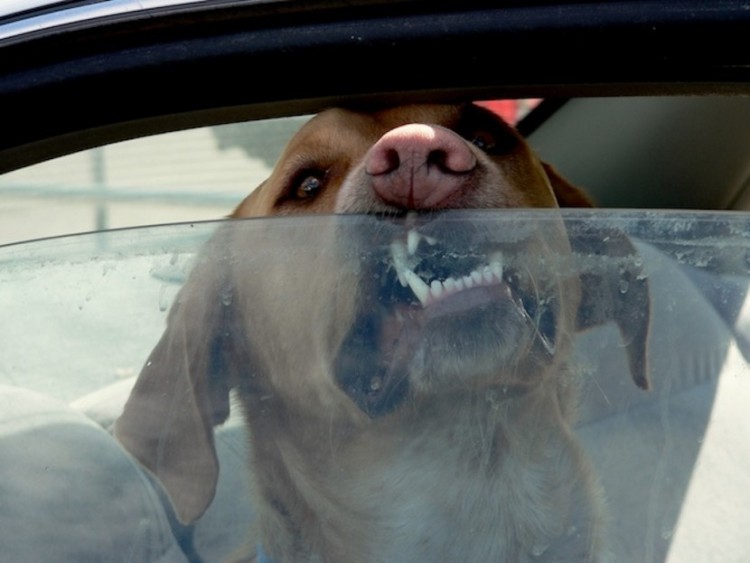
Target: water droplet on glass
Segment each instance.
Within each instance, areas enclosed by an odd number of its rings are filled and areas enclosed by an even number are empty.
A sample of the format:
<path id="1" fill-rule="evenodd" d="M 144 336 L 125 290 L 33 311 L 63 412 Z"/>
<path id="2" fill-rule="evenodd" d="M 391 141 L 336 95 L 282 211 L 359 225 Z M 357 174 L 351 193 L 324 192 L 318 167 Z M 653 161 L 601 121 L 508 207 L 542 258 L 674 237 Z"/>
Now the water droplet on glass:
<path id="1" fill-rule="evenodd" d="M 221 298 L 221 302 L 224 306 L 228 306 L 231 305 L 233 298 L 231 290 L 224 290 L 226 291 L 222 291 L 220 298 Z"/>
<path id="2" fill-rule="evenodd" d="M 167 288 L 166 284 L 162 284 L 159 290 L 158 303 L 159 311 L 164 312 L 168 309 L 169 301 L 167 295 Z"/>

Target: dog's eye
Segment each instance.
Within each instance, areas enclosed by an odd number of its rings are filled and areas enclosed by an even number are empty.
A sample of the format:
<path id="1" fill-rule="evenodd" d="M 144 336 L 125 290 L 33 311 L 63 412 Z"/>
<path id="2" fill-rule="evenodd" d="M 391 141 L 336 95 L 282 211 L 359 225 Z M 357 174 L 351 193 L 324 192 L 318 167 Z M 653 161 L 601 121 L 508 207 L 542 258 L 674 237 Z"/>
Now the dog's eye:
<path id="1" fill-rule="evenodd" d="M 489 134 L 485 132 L 475 132 L 470 138 L 470 142 L 476 146 L 481 150 L 488 153 L 492 153 L 496 145 L 494 138 Z"/>
<path id="2" fill-rule="evenodd" d="M 292 195 L 294 199 L 300 200 L 305 199 L 309 199 L 316 196 L 321 190 L 324 184 L 322 176 L 314 173 L 309 173 L 301 176 L 299 180 L 295 184 Z"/>

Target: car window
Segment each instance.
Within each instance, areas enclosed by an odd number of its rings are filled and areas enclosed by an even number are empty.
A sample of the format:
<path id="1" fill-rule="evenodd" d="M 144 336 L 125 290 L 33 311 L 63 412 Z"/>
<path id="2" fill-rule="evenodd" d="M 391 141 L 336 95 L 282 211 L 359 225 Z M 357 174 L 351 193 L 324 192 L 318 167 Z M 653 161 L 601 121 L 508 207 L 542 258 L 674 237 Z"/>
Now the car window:
<path id="1" fill-rule="evenodd" d="M 603 534 L 618 560 L 692 561 L 743 560 L 748 556 L 750 430 L 744 413 L 750 394 L 748 379 L 747 258 L 750 246 L 747 216 L 704 213 L 516 211 L 450 212 L 436 219 L 409 255 L 409 219 L 350 216 L 260 219 L 141 228 L 56 238 L 0 248 L 0 452 L 0 515 L 4 550 L 13 560 L 105 560 L 127 551 L 139 560 L 183 561 L 196 552 L 205 560 L 221 560 L 245 545 L 255 512 L 248 486 L 257 476 L 248 461 L 248 426 L 241 413 L 252 407 L 250 423 L 291 425 L 305 443 L 320 445 L 315 463 L 336 464 L 334 490 L 347 495 L 346 482 L 367 476 L 357 493 L 385 510 L 417 510 L 410 518 L 432 522 L 423 542 L 440 544 L 444 524 L 435 518 L 439 506 L 404 505 L 403 499 L 440 497 L 423 474 L 459 462 L 450 484 L 489 469 L 498 442 L 507 456 L 519 448 L 558 479 L 586 479 L 585 493 L 576 497 L 578 510 L 601 502 Z M 129 397 L 138 422 L 156 433 L 145 438 L 161 440 L 192 407 L 182 399 L 197 397 L 218 423 L 213 430 L 221 473 L 207 510 L 188 531 L 173 519 L 169 502 L 108 433 Z M 505 331 L 485 322 L 482 299 L 421 310 L 410 275 L 461 277 L 444 271 L 450 263 L 467 274 L 485 259 L 496 290 L 493 300 L 505 308 Z M 461 435 L 468 448 L 456 462 L 452 448 L 416 444 L 407 458 L 395 458 L 394 425 L 404 418 L 415 431 L 440 409 L 449 421 L 468 391 L 484 419 L 468 419 Z M 148 389 L 152 382 L 132 387 L 152 366 L 165 376 L 184 353 L 191 353 L 187 366 L 212 366 L 212 386 L 232 375 L 240 378 L 227 405 L 218 386 L 209 400 L 203 379 L 174 379 L 175 388 Z M 397 367 L 422 345 L 419 334 L 432 329 L 434 342 L 450 339 L 419 362 L 449 354 L 431 367 L 435 379 L 403 381 Z M 572 449 L 565 455 L 545 441 L 556 428 L 543 424 L 553 413 L 533 406 L 550 398 L 561 402 L 572 433 L 563 440 Z M 489 379 L 474 367 L 494 349 L 500 362 L 527 355 L 540 370 L 523 377 L 522 363 Z M 367 413 L 361 423 L 377 429 L 356 456 L 370 461 L 352 465 L 345 439 L 355 430 L 348 415 Z M 565 302 L 607 296 L 610 312 L 589 308 L 578 323 Z M 307 370 L 304 381 L 265 380 L 269 367 Z M 479 504 L 488 490 L 464 483 L 458 489 L 461 498 Z M 458 365 L 470 376 L 459 382 L 440 379 L 440 366 Z M 645 363 L 633 362 L 644 322 L 650 324 Z M 408 486 L 397 496 L 383 479 L 398 469 Z M 507 434 L 497 439 L 482 433 L 490 420 L 505 420 Z M 282 399 L 299 408 L 277 421 L 274 402 Z M 518 346 L 512 327 L 529 327 L 527 344 Z M 541 555 L 556 546 L 536 541 L 533 551 Z M 183 351 L 164 359 L 157 350 L 165 346 Z M 319 422 L 325 427 L 325 448 L 314 432 Z M 553 358 L 565 353 L 568 368 L 562 371 Z M 573 452 L 574 471 L 558 460 Z M 187 476 L 201 464 L 187 456 Z M 511 472 L 514 457 L 495 461 Z M 478 250 L 489 244 L 493 252 L 480 259 Z M 517 427 L 536 429 L 527 435 L 513 433 Z M 647 385 L 633 373 L 645 368 Z M 179 446 L 192 453 L 193 438 Z M 567 510 L 556 506 L 543 512 L 549 515 Z M 212 310 L 225 320 L 214 327 Z"/>
<path id="2" fill-rule="evenodd" d="M 189 563 L 238 560 L 262 563 L 492 561 L 523 563 L 750 561 L 750 378 L 750 112 L 747 2 L 485 2 L 209 0 L 5 0 L 0 10 L 0 561 L 129 561 Z M 334 109 L 320 119 L 322 139 L 335 139 L 345 155 L 312 138 L 285 171 L 264 184 L 284 144 L 306 119 L 330 104 L 376 109 L 385 102 L 391 114 L 349 119 Z M 476 107 L 398 107 L 399 103 L 454 102 L 460 98 L 477 102 L 515 127 L 519 135 Z"/>
<path id="3" fill-rule="evenodd" d="M 426 525 L 420 560 L 437 560 L 453 548 L 452 560 L 480 545 L 497 545 L 497 526 L 479 532 L 487 520 L 535 529 L 523 547 L 533 559 L 561 553 L 562 561 L 579 561 L 567 546 L 600 546 L 620 560 L 709 561 L 719 549 L 730 561 L 747 558 L 750 427 L 743 423 L 750 340 L 748 309 L 750 230 L 746 214 L 662 211 L 458 210 L 415 215 L 327 216 L 219 221 L 268 176 L 283 146 L 308 116 L 212 126 L 123 141 L 42 163 L 0 176 L 0 307 L 6 320 L 0 326 L 0 458 L 0 501 L 0 542 L 12 560 L 101 560 L 126 550 L 139 560 L 223 560 L 249 545 L 258 560 L 268 560 L 267 546 L 246 541 L 262 501 L 252 495 L 264 466 L 248 462 L 298 439 L 326 475 L 337 475 L 331 493 L 341 500 L 365 497 L 374 511 Z M 573 100 L 555 116 L 569 135 L 588 107 L 625 121 L 633 107 L 646 106 L 653 117 L 709 110 L 726 100 L 649 99 Z M 479 102 L 513 125 L 520 125 L 539 100 Z M 485 498 L 495 490 L 482 479 L 496 471 L 515 483 L 488 505 Z M 546 131 L 530 140 L 550 155 L 560 143 Z M 443 497 L 456 482 L 458 499 L 447 511 L 430 499 Z M 535 509 L 550 519 L 550 532 L 536 531 L 529 516 Z M 453 509 L 466 504 L 476 508 L 457 526 Z M 303 494 L 321 491 L 302 468 Z M 216 486 L 203 480 L 217 462 Z M 352 446 L 347 440 L 361 429 L 365 438 Z M 534 509 L 535 482 L 544 490 Z M 727 108 L 727 121 L 745 106 Z M 440 480 L 437 493 L 425 467 Z M 531 466 L 543 477 L 528 481 Z M 403 547 L 385 557 L 397 561 Z M 498 516 L 496 506 L 514 506 Z"/>

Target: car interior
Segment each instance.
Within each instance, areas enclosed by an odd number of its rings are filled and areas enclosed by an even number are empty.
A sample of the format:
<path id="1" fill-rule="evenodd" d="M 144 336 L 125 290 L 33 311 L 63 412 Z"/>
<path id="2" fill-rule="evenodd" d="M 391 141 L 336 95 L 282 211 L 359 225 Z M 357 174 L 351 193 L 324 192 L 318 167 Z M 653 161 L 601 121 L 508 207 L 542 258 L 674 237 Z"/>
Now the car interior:
<path id="1" fill-rule="evenodd" d="M 238 411 L 214 431 L 220 472 L 215 499 L 194 525 L 180 524 L 160 483 L 117 443 L 110 432 L 150 351 L 163 331 L 166 315 L 202 244 L 241 199 L 264 180 L 293 131 L 318 111 L 339 105 L 536 99 L 514 124 L 542 159 L 591 196 L 598 209 L 589 212 L 624 230 L 636 246 L 651 287 L 650 392 L 644 392 L 630 383 L 628 361 L 616 327 L 605 324 L 582 333 L 575 339 L 575 362 L 584 374 L 607 373 L 585 385 L 576 431 L 601 480 L 611 512 L 612 561 L 750 561 L 746 530 L 750 520 L 750 423 L 744 411 L 750 395 L 747 364 L 750 359 L 750 228 L 750 103 L 741 42 L 748 18 L 734 1 L 698 8 L 699 3 L 555 2 L 470 2 L 460 8 L 430 8 L 423 2 L 250 2 L 226 2 L 165 8 L 0 39 L 0 202 L 0 453 L 0 543 L 8 560 L 82 561 L 118 558 L 135 561 L 221 561 L 242 549 L 254 516 L 246 481 L 247 434 Z M 358 63 L 334 76 L 344 47 Z"/>

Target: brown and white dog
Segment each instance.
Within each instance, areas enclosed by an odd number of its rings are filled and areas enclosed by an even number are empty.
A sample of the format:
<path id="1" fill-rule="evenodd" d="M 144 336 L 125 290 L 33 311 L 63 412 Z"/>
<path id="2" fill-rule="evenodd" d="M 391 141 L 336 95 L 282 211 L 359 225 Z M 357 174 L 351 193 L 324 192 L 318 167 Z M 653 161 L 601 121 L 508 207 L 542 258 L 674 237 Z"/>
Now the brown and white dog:
<path id="1" fill-rule="evenodd" d="M 261 546 L 257 559 L 277 562 L 600 561 L 604 555 L 602 494 L 573 432 L 579 379 L 568 364 L 575 331 L 614 320 L 622 333 L 636 385 L 648 387 L 645 360 L 649 318 L 648 284 L 636 266 L 635 251 L 625 236 L 614 231 L 580 242 L 568 238 L 563 220 L 550 220 L 543 229 L 520 210 L 508 215 L 507 225 L 475 217 L 463 222 L 466 209 L 551 208 L 589 205 L 588 198 L 540 161 L 517 133 L 489 111 L 470 106 L 407 106 L 367 112 L 333 109 L 319 114 L 303 127 L 286 148 L 271 176 L 236 208 L 233 218 L 334 212 L 313 227 L 271 229 L 252 221 L 230 221 L 209 241 L 171 311 L 165 333 L 147 361 L 114 431 L 119 440 L 163 483 L 182 522 L 197 520 L 213 499 L 218 471 L 212 428 L 228 417 L 230 390 L 235 393 L 250 432 L 250 472 L 258 521 L 249 544 Z M 613 252 L 631 265 L 607 274 L 577 271 L 575 254 Z M 253 250 L 275 259 L 253 259 Z M 618 291 L 624 275 L 630 291 Z"/>

